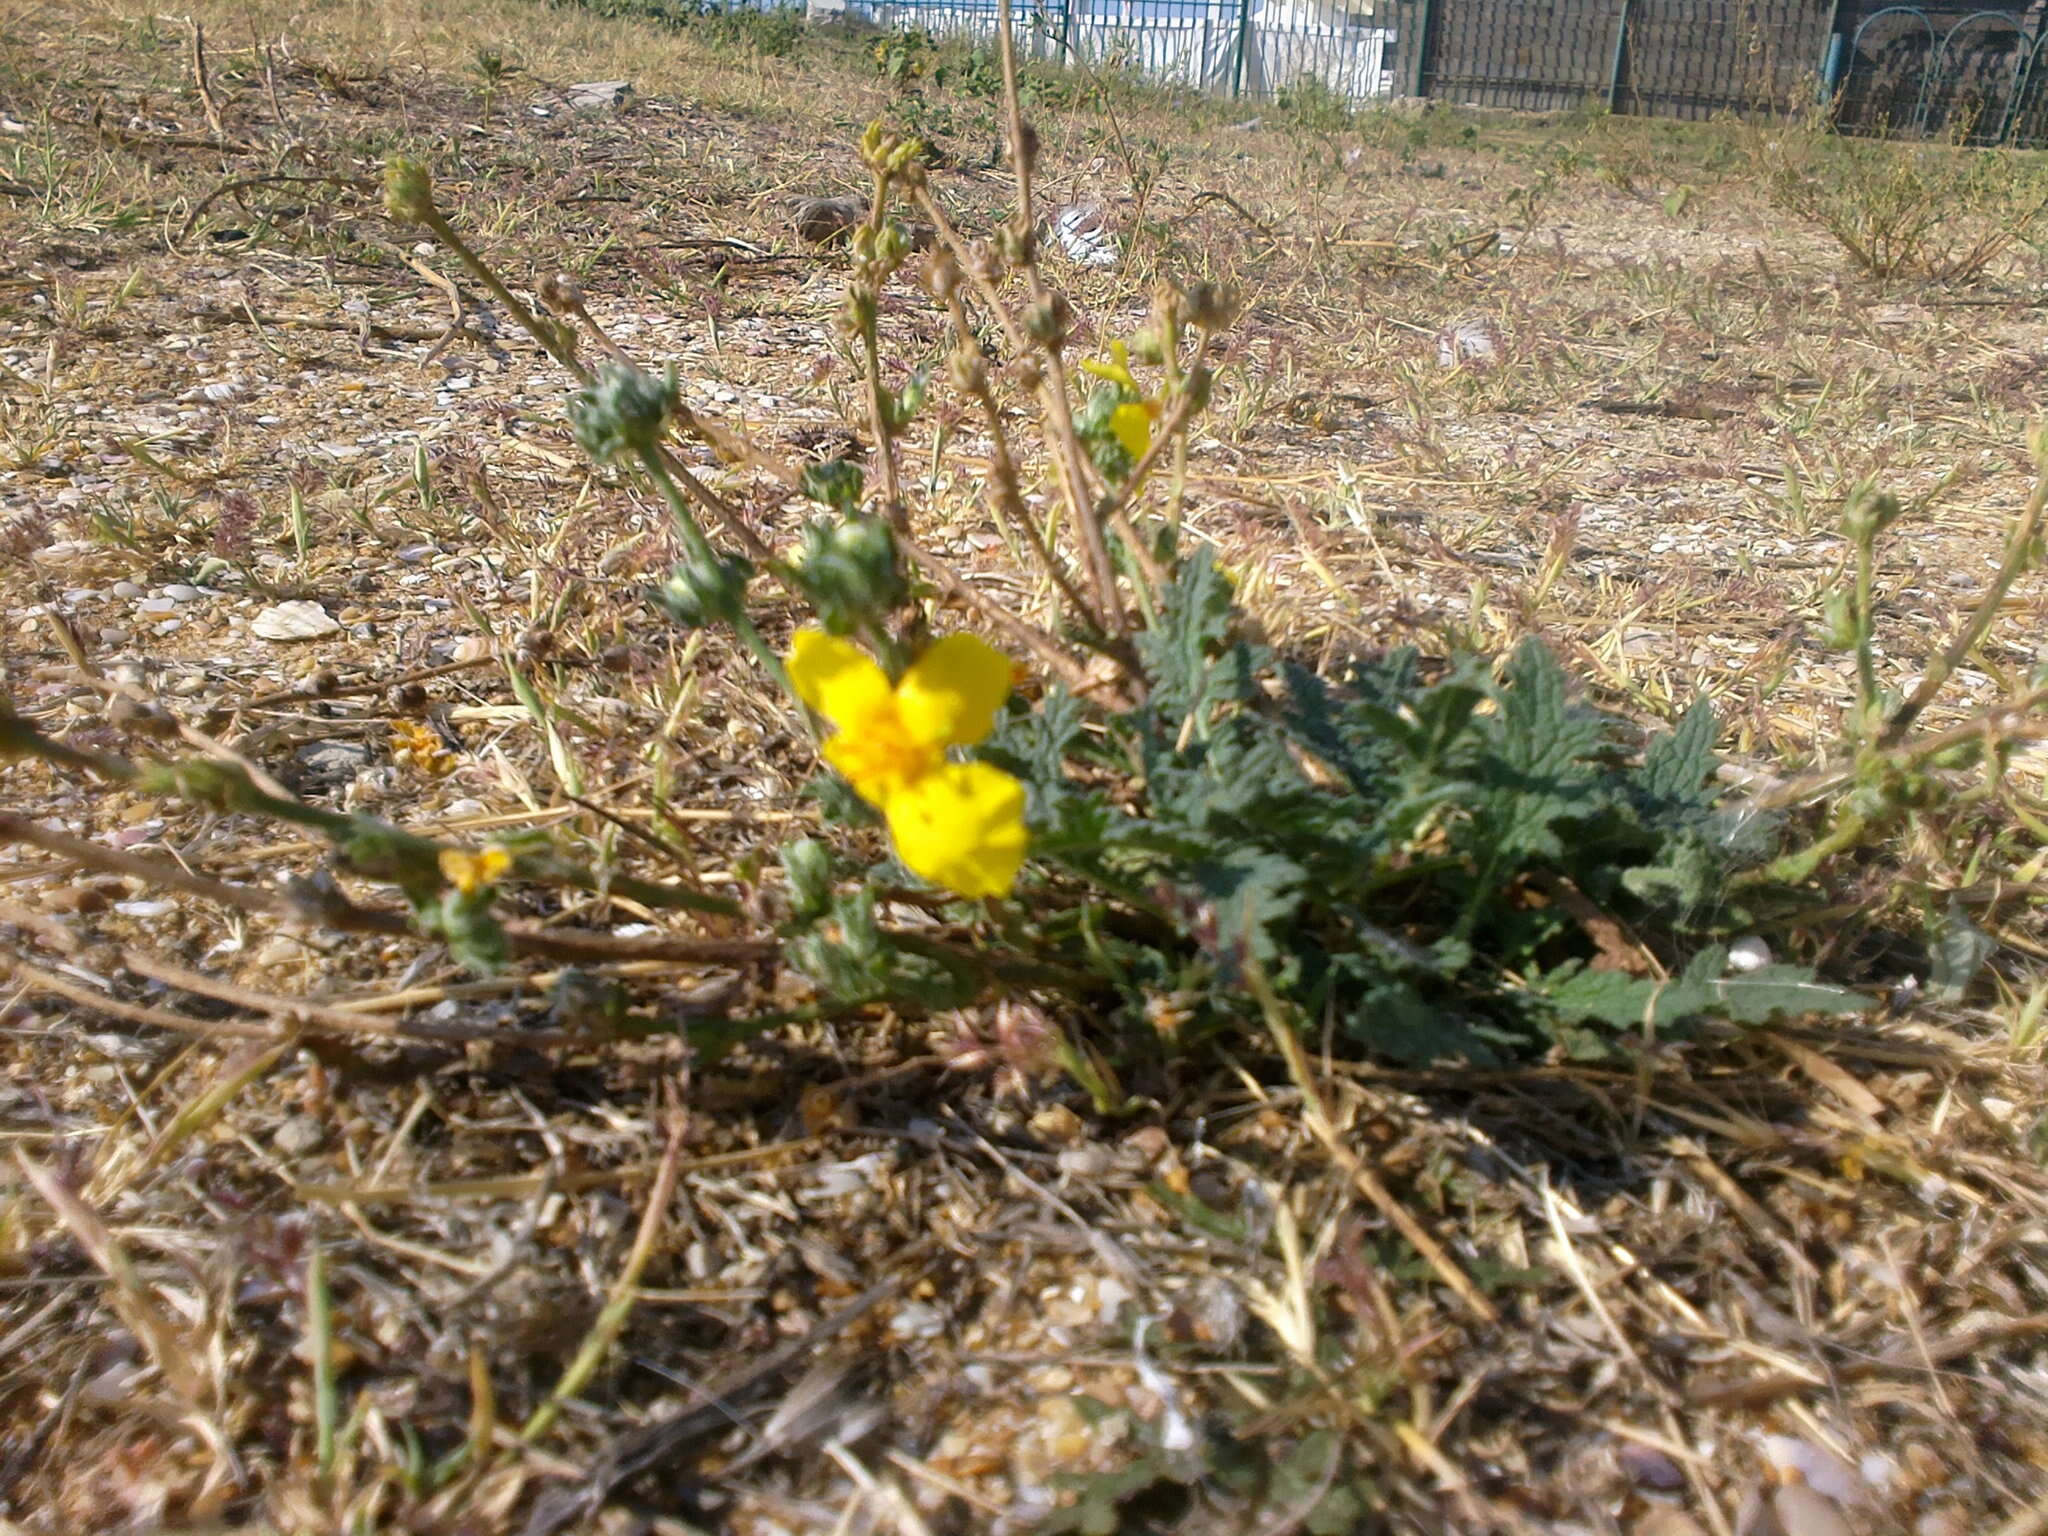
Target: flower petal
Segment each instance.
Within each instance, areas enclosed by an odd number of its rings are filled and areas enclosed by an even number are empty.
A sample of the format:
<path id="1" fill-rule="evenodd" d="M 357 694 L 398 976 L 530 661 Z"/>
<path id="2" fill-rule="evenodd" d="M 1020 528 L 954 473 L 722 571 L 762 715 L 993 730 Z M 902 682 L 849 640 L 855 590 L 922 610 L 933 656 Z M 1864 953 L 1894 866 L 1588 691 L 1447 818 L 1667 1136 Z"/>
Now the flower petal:
<path id="1" fill-rule="evenodd" d="M 852 643 L 812 628 L 795 633 L 788 663 L 790 678 L 804 702 L 839 729 L 848 730 L 889 706 L 892 691 L 886 675 L 874 661 Z"/>
<path id="2" fill-rule="evenodd" d="M 1084 360 L 1081 365 L 1085 371 L 1097 377 L 1119 385 L 1137 396 L 1143 393 L 1129 367 L 1128 348 L 1122 341 L 1111 342 L 1112 361 L 1106 363 L 1095 360 Z"/>
<path id="3" fill-rule="evenodd" d="M 973 745 L 988 736 L 996 714 L 1010 691 L 1012 672 L 1010 659 L 974 635 L 962 633 L 949 636 L 932 645 L 907 672 L 896 689 L 895 702 L 906 732 L 918 741 L 939 745 Z"/>
<path id="4" fill-rule="evenodd" d="M 991 764 L 949 764 L 918 780 L 891 798 L 886 813 L 897 854 L 907 868 L 930 882 L 972 899 L 1009 894 L 1028 849 L 1029 835 L 1024 823 L 1025 795 L 1021 782 Z"/>
<path id="5" fill-rule="evenodd" d="M 1110 418 L 1110 427 L 1119 442 L 1134 461 L 1141 458 L 1150 446 L 1152 433 L 1150 412 L 1143 403 L 1126 403 L 1116 407 Z"/>

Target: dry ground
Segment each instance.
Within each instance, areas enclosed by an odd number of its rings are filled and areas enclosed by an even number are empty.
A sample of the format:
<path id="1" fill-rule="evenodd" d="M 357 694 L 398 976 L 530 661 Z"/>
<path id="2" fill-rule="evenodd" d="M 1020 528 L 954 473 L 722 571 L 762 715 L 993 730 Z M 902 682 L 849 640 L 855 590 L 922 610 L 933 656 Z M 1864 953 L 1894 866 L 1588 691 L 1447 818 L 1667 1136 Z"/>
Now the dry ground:
<path id="1" fill-rule="evenodd" d="M 2043 874 L 2004 830 L 1985 850 L 1924 838 L 1842 881 L 1839 923 L 1811 957 L 1877 988 L 1920 979 L 1925 959 L 1892 936 L 1955 901 L 2004 946 L 1976 1007 L 1898 996 L 1882 1019 L 1648 1051 L 1635 1071 L 1550 1065 L 1512 1074 L 1333 1069 L 1332 1098 L 1355 1146 L 1486 1297 L 1462 1303 L 1302 1131 L 1298 1096 L 1256 1051 L 1139 1077 L 1143 1112 L 1104 1118 L 1064 1078 L 1003 1068 L 1026 1019 L 865 1017 L 790 1027 L 707 1064 L 667 1032 L 630 1045 L 527 1044 L 581 1016 L 535 961 L 475 984 L 431 945 L 302 929 L 17 843 L 0 866 L 0 1042 L 0 1516 L 8 1529 L 1444 1531 L 2048 1531 L 2048 1308 L 2037 1042 Z M 391 148 L 431 160 L 447 211 L 516 281 L 567 270 L 624 346 L 680 369 L 691 406 L 796 458 L 858 444 L 858 384 L 834 328 L 843 268 L 789 235 L 785 197 L 858 190 L 857 129 L 893 103 L 854 41 L 767 54 L 742 26 L 668 31 L 522 4 L 205 6 L 206 92 L 185 19 L 60 0 L 9 15 L 0 45 L 0 669 L 19 709 L 85 746 L 133 746 L 41 612 L 66 614 L 90 664 L 319 801 L 458 832 L 547 825 L 589 852 L 755 899 L 812 765 L 718 642 L 674 639 L 635 591 L 669 557 L 661 517 L 630 485 L 589 470 L 563 427 L 559 372 L 444 257 L 385 220 L 372 182 Z M 1908 677 L 1988 579 L 2004 521 L 2024 499 L 2045 348 L 2028 259 L 1966 293 L 1872 285 L 1757 195 L 1758 129 L 1390 118 L 1347 124 L 1072 82 L 1040 91 L 1050 199 L 1101 201 L 1127 241 L 1118 271 L 1059 270 L 1096 337 L 1133 330 L 1155 273 L 1231 278 L 1250 298 L 1194 460 L 1189 526 L 1219 547 L 1274 635 L 1330 659 L 1399 641 L 1496 648 L 1533 626 L 1609 701 L 1650 720 L 1714 693 L 1736 758 L 1777 773 L 1822 761 L 1854 675 L 1815 635 L 1844 554 L 1832 517 L 1859 476 L 1928 498 L 1887 551 L 1884 653 Z M 211 880 L 272 884 L 321 853 L 281 831 L 16 765 L 0 776 L 0 809 Z M 526 931 L 620 934 L 609 977 L 651 1023 L 745 1013 L 788 987 L 765 958 L 678 959 L 719 932 L 612 899 L 530 898 Z M 935 542 L 1006 604 L 1031 603 L 976 509 L 971 434 L 934 474 Z M 932 93 L 955 165 L 934 180 L 964 222 L 985 221 L 1008 196 L 971 82 Z M 1963 674 L 1960 708 L 1997 697 L 2048 637 L 2035 582 Z M 588 1380 L 533 1422 L 617 1284 L 639 1231 L 653 1244 L 631 1312 Z M 701 454 L 702 470 L 778 540 L 804 515 L 763 480 Z M 260 638 L 257 615 L 286 599 L 318 602 L 339 627 L 298 643 Z M 940 333 L 910 287 L 888 301 L 896 363 L 917 363 Z M 558 88 L 613 77 L 637 87 L 626 111 L 575 112 Z M 397 1041 L 338 1032 L 348 1020 L 411 1022 Z M 676 1190 L 643 1227 L 665 1145 Z"/>

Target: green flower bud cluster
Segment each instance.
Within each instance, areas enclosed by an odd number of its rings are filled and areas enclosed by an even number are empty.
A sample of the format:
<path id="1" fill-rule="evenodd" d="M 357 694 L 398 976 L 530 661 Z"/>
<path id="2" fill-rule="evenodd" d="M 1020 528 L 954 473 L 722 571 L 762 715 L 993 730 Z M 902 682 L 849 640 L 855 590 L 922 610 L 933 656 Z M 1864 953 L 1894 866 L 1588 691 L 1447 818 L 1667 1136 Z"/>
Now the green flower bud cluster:
<path id="1" fill-rule="evenodd" d="M 1117 485 L 1128 479 L 1137 462 L 1116 431 L 1114 424 L 1118 408 L 1139 398 L 1130 391 L 1113 382 L 1098 382 L 1073 418 L 1076 433 L 1092 461 L 1110 484 Z"/>
<path id="2" fill-rule="evenodd" d="M 856 268 L 877 269 L 885 273 L 895 270 L 910 253 L 911 242 L 904 228 L 893 219 L 885 219 L 878 230 L 865 224 L 855 229 L 851 238 L 851 249 Z"/>
<path id="3" fill-rule="evenodd" d="M 384 174 L 385 207 L 389 216 L 399 223 L 420 224 L 430 221 L 435 215 L 431 178 L 425 166 L 408 156 L 394 155 L 386 160 Z"/>
<path id="4" fill-rule="evenodd" d="M 630 366 L 608 366 L 591 385 L 577 392 L 570 401 L 571 426 L 579 445 L 597 461 L 608 462 L 628 453 L 652 453 L 680 396 L 673 367 L 657 378 Z"/>
<path id="5" fill-rule="evenodd" d="M 753 565 L 742 557 L 721 555 L 708 551 L 678 565 L 654 595 L 656 603 L 679 625 L 687 629 L 702 628 L 719 622 L 736 623 L 744 617 L 746 588 L 753 574 Z"/>
<path id="6" fill-rule="evenodd" d="M 864 164 L 879 178 L 898 179 L 913 187 L 923 184 L 926 146 L 921 140 L 886 130 L 880 120 L 874 120 L 865 130 L 859 147 Z"/>
<path id="7" fill-rule="evenodd" d="M 855 514 L 835 523 L 823 519 L 809 523 L 804 532 L 802 549 L 791 575 L 814 607 L 819 623 L 829 634 L 846 635 L 885 619 L 904 601 L 908 590 L 895 538 L 883 519 Z"/>
<path id="8" fill-rule="evenodd" d="M 1854 542 L 1876 537 L 1901 515 L 1904 509 L 1895 496 L 1861 488 L 1852 493 L 1844 510 L 1843 521 L 1844 534 Z"/>

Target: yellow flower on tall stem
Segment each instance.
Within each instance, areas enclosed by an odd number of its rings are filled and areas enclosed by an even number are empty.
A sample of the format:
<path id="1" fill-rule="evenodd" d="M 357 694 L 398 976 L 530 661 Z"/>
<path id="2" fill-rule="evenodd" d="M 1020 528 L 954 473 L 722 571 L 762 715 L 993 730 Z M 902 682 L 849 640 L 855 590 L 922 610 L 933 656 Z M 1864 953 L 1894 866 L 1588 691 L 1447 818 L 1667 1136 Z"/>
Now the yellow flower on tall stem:
<path id="1" fill-rule="evenodd" d="M 1012 683 L 1010 660 L 973 635 L 954 635 L 935 643 L 893 685 L 879 665 L 852 643 L 815 629 L 796 634 L 787 669 L 800 698 L 835 728 L 822 754 L 862 798 L 884 813 L 897 853 L 907 868 L 932 883 L 971 898 L 1006 895 L 1011 891 L 1028 847 L 1023 786 L 1016 778 L 985 762 L 950 762 L 947 748 L 977 744 L 987 736 Z"/>
<path id="2" fill-rule="evenodd" d="M 1084 360 L 1081 366 L 1090 374 L 1116 385 L 1133 397 L 1117 405 L 1110 416 L 1109 428 L 1133 461 L 1141 459 L 1151 443 L 1153 424 L 1161 409 L 1158 402 L 1146 397 L 1130 369 L 1128 346 L 1120 340 L 1110 344 L 1112 361 Z"/>
<path id="3" fill-rule="evenodd" d="M 466 898 L 492 885 L 511 868 L 514 861 L 510 851 L 494 843 L 477 852 L 456 848 L 442 848 L 437 855 L 442 876 Z"/>

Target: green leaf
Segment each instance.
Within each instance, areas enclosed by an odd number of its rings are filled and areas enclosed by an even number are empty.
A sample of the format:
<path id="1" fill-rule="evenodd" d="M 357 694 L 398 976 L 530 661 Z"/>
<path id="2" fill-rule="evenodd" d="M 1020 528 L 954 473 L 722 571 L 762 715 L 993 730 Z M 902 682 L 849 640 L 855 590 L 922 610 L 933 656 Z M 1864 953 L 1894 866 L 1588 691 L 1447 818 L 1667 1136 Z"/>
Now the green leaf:
<path id="1" fill-rule="evenodd" d="M 1942 916 L 1929 924 L 1929 995 L 1937 1001 L 1954 1002 L 1962 998 L 1977 974 L 1997 950 L 1998 941 L 1978 927 L 1960 905 L 1952 901 Z"/>
<path id="2" fill-rule="evenodd" d="M 1725 976 L 1727 950 L 1717 946 L 1700 951 L 1679 975 L 1663 980 L 1585 969 L 1575 961 L 1550 974 L 1536 991 L 1542 1006 L 1559 1022 L 1600 1024 L 1616 1030 L 1642 1029 L 1666 1032 L 1697 1016 L 1710 1015 L 1745 1024 L 1763 1024 L 1783 1015 L 1859 1013 L 1875 1006 L 1869 997 L 1816 980 L 1806 967 L 1773 964 L 1751 972 Z"/>
<path id="3" fill-rule="evenodd" d="M 1712 804 L 1712 794 L 1703 793 L 1703 787 L 1712 781 L 1720 764 L 1713 747 L 1718 734 L 1718 721 L 1711 702 L 1702 696 L 1671 731 L 1654 739 L 1646 750 L 1642 764 L 1633 777 L 1633 784 L 1646 795 L 1661 801 Z"/>
<path id="4" fill-rule="evenodd" d="M 1140 652 L 1154 686 L 1153 709 L 1163 724 L 1169 722 L 1176 735 L 1182 719 L 1217 703 L 1243 698 L 1250 685 L 1250 656 L 1248 650 L 1230 639 L 1235 618 L 1234 595 L 1230 580 L 1216 567 L 1212 550 L 1200 545 L 1183 561 L 1172 585 L 1165 594 L 1158 622 L 1139 637 Z"/>
<path id="5" fill-rule="evenodd" d="M 1546 648 L 1533 638 L 1520 646 L 1495 694 L 1497 713 L 1482 723 L 1490 750 L 1475 772 L 1479 785 L 1466 842 L 1494 870 L 1509 860 L 1538 856 L 1555 859 L 1565 852 L 1555 826 L 1562 820 L 1590 810 L 1596 774 L 1584 764 L 1606 745 L 1607 723 L 1601 716 L 1570 701 L 1566 676 Z"/>
<path id="6" fill-rule="evenodd" d="M 857 514 L 864 494 L 863 471 L 859 465 L 846 459 L 807 465 L 802 472 L 798 487 L 802 494 L 849 517 Z"/>

